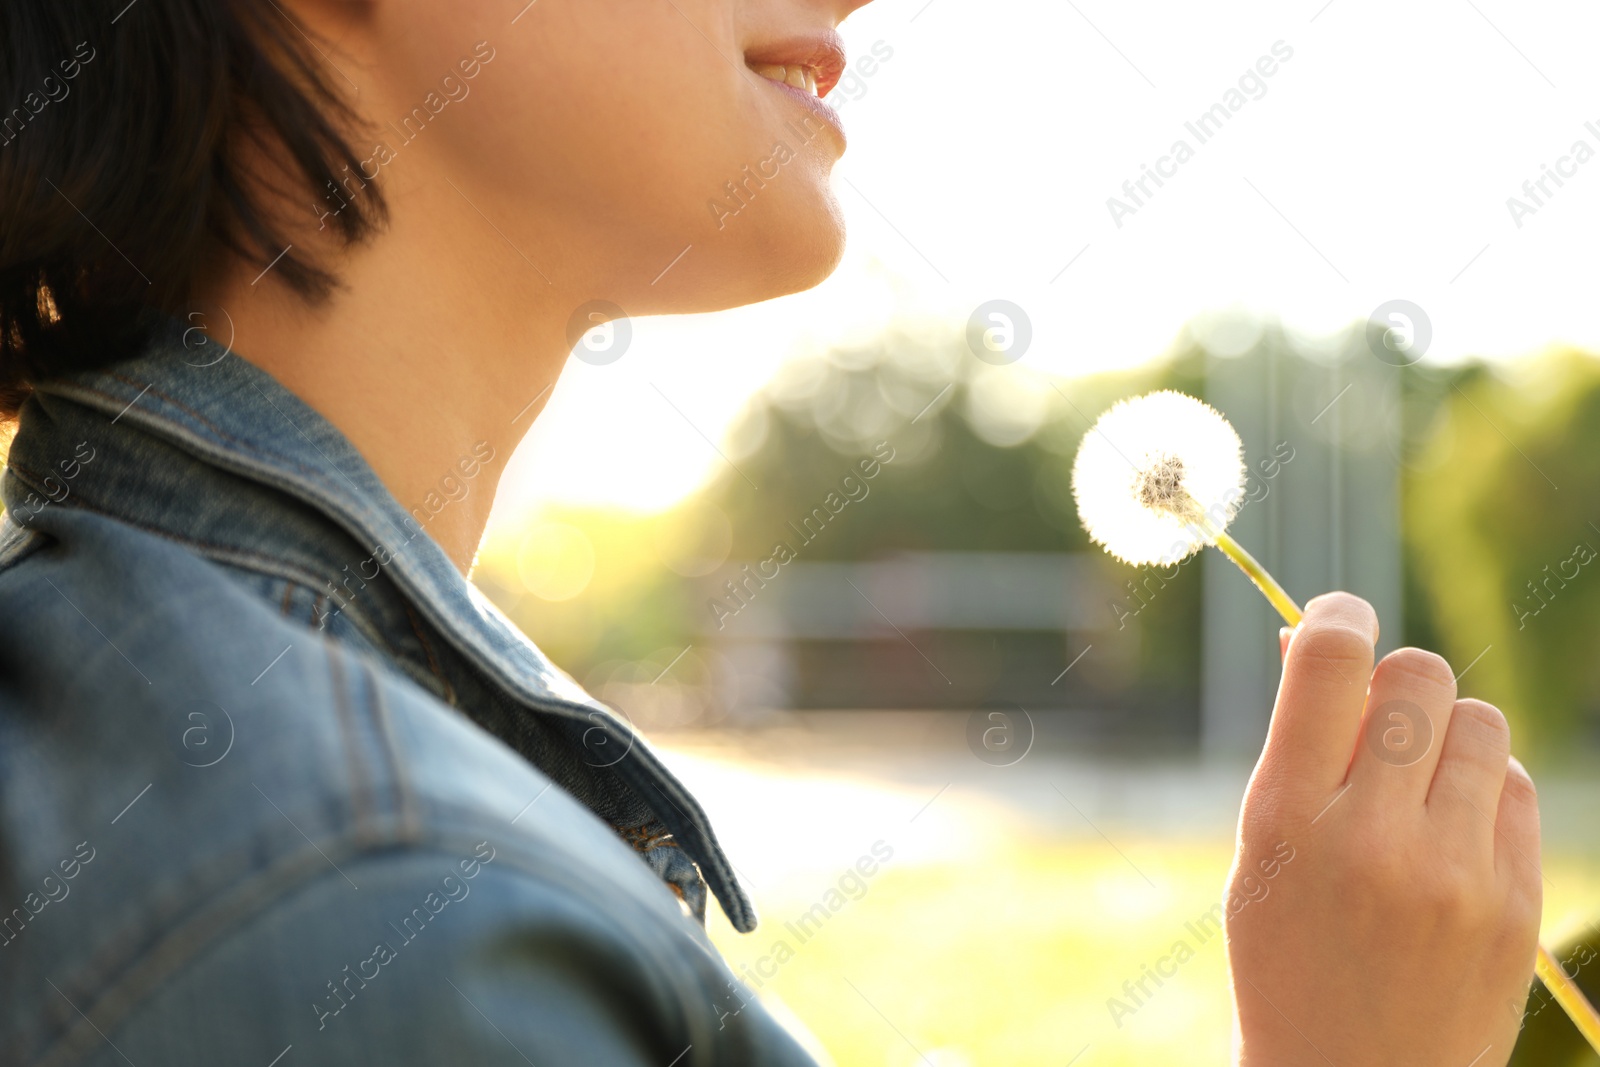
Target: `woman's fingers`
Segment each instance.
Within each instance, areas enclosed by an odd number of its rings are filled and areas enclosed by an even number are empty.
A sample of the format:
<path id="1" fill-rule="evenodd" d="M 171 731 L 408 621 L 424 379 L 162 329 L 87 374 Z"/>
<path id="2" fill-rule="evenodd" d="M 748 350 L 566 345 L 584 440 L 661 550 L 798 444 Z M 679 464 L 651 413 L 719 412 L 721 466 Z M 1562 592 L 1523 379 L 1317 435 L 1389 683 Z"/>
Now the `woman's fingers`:
<path id="1" fill-rule="evenodd" d="M 1479 843 L 1490 853 L 1494 852 L 1497 813 L 1510 759 L 1510 733 L 1504 715 L 1492 705 L 1479 700 L 1463 699 L 1456 702 L 1427 799 L 1428 810 L 1456 835 Z"/>
<path id="2" fill-rule="evenodd" d="M 1349 594 L 1335 593 L 1316 598 L 1307 604 L 1303 621 L 1289 640 L 1277 701 L 1262 762 L 1265 771 L 1308 787 L 1315 796 L 1330 795 L 1343 784 L 1361 721 L 1378 632 L 1377 616 L 1369 604 Z"/>
<path id="3" fill-rule="evenodd" d="M 1542 896 L 1542 883 L 1540 845 L 1540 824 L 1536 790 L 1529 774 L 1514 756 L 1508 762 L 1496 817 L 1495 865 L 1497 876 L 1507 888 L 1510 899 L 1532 909 L 1536 916 Z"/>
<path id="4" fill-rule="evenodd" d="M 1350 769 L 1352 787 L 1384 803 L 1405 801 L 1419 808 L 1427 798 L 1450 726 L 1457 686 L 1450 665 L 1439 655 L 1414 648 L 1404 648 L 1388 654 L 1376 667 L 1370 681 L 1361 740 Z"/>

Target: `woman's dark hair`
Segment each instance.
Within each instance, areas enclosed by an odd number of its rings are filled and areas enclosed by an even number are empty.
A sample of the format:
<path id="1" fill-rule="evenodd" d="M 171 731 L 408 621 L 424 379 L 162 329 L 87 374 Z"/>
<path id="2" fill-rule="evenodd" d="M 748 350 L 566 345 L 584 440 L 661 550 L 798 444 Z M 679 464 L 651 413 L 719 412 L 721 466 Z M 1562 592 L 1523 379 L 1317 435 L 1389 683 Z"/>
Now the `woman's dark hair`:
<path id="1" fill-rule="evenodd" d="M 344 137 L 357 119 L 323 64 L 322 53 L 274 0 L 0 0 L 0 418 L 13 415 L 33 383 L 71 371 L 105 365 L 134 352 L 160 314 L 183 314 L 196 280 L 231 254 L 265 268 L 310 301 L 324 299 L 336 279 L 295 248 L 278 258 L 290 241 L 279 233 L 285 210 L 306 210 L 327 187 L 361 166 Z M 337 237 L 352 244 L 372 234 L 385 217 L 383 199 L 373 186 L 331 217 Z"/>

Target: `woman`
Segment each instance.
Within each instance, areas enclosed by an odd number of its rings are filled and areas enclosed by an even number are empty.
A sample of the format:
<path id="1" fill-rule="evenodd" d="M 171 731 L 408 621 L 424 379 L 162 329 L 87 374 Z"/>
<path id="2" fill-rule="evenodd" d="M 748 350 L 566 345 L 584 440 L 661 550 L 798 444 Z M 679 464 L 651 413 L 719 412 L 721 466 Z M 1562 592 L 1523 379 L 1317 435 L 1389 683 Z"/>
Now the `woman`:
<path id="1" fill-rule="evenodd" d="M 616 316 L 720 309 L 813 286 L 837 264 L 844 234 L 827 179 L 846 139 L 824 97 L 848 62 L 833 28 L 863 0 L 119 0 L 75 4 L 13 0 L 0 8 L 0 182 L 0 380 L 17 425 L 3 485 L 7 516 L 0 556 L 0 888 L 0 1043 L 6 1063 L 795 1064 L 811 1061 L 720 961 L 702 930 L 708 890 L 740 931 L 756 918 L 701 809 L 642 742 L 547 661 L 465 582 L 500 474 L 583 331 Z M 1372 663 L 1377 621 L 1364 602 L 1335 594 L 1315 601 L 1291 641 L 1271 734 L 1245 800 L 1231 895 L 1247 895 L 1276 856 L 1272 893 L 1228 919 L 1243 1064 L 1504 1064 L 1531 971 L 1540 900 L 1537 810 L 1496 709 L 1457 697 L 1448 665 L 1414 649 Z M 1438 741 L 1417 763 L 1397 768 L 1358 742 L 1365 712 L 1400 699 L 1427 715 Z M 732 183 L 743 191 L 736 221 L 706 210 Z"/>

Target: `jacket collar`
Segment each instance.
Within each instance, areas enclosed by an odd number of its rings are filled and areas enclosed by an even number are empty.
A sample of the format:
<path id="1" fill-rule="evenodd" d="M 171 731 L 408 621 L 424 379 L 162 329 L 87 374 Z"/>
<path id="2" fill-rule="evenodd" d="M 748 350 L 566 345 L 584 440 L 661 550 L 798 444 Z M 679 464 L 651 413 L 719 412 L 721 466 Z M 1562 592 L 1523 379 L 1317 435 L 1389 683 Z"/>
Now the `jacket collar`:
<path id="1" fill-rule="evenodd" d="M 754 929 L 755 914 L 699 805 L 632 729 L 548 660 L 455 566 L 413 515 L 399 504 L 344 435 L 270 375 L 194 329 L 174 320 L 159 329 L 141 355 L 110 367 L 43 383 L 25 408 L 12 459 L 70 451 L 85 420 L 115 439 L 146 437 L 168 447 L 124 450 L 142 456 L 181 453 L 185 462 L 227 472 L 256 491 L 269 490 L 284 526 L 225 521 L 205 525 L 209 554 L 269 555 L 330 581 L 359 567 L 365 577 L 380 569 L 393 596 L 360 603 L 363 613 L 392 628 L 394 611 L 413 612 L 486 682 L 496 703 L 511 705 L 517 714 L 557 718 L 592 751 L 626 754 L 601 765 L 650 809 L 695 864 L 737 930 Z M 162 530 L 163 525 L 207 522 L 204 500 L 169 507 L 114 478 L 99 487 L 98 507 L 186 539 L 191 530 Z M 352 558 L 330 559 L 329 539 L 298 533 L 331 522 L 349 541 L 340 540 Z M 614 798 L 579 797 L 614 823 Z M 143 489 L 161 485 L 160 472 L 139 471 Z M 103 480 L 115 474 L 114 463 L 86 466 Z M 314 512 L 296 524 L 289 512 Z M 181 472 L 171 472 L 167 482 L 182 482 Z M 16 491 L 7 481 L 7 503 Z"/>

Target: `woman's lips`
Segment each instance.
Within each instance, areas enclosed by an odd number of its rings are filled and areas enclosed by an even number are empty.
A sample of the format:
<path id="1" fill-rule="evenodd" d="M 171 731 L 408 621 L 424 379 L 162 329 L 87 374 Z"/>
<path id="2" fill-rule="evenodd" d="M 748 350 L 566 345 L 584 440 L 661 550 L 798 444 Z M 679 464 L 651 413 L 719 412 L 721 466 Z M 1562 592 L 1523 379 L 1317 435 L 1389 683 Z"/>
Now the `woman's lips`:
<path id="1" fill-rule="evenodd" d="M 835 108 L 806 88 L 798 88 L 791 84 L 770 79 L 765 79 L 773 90 L 784 94 L 804 108 L 833 131 L 843 146 L 846 136 L 841 118 Z M 806 142 L 810 141 L 815 134 L 809 127 L 806 131 Z"/>
<path id="2" fill-rule="evenodd" d="M 747 66 L 757 75 L 804 106 L 816 117 L 828 125 L 843 140 L 845 135 L 841 120 L 835 109 L 822 99 L 837 85 L 845 67 L 846 55 L 842 40 L 834 30 L 753 47 L 746 54 Z"/>
<path id="3" fill-rule="evenodd" d="M 836 31 L 825 30 L 753 46 L 745 52 L 746 65 L 759 74 L 774 68 L 799 68 L 807 74 L 813 84 L 794 86 L 812 91 L 817 97 L 826 97 L 840 80 L 848 57 L 842 39 Z M 772 80 L 785 81 L 784 76 Z"/>

